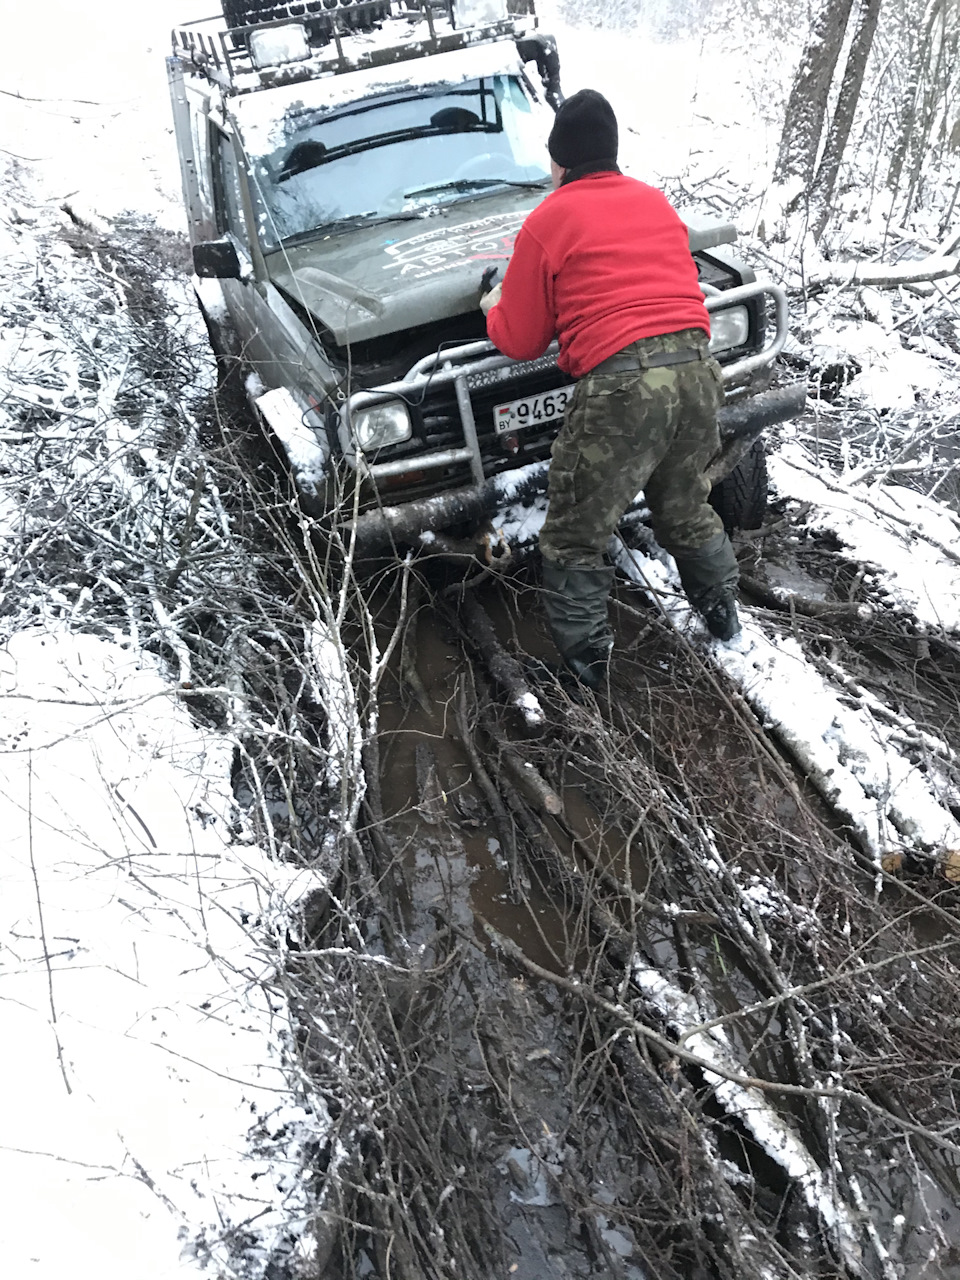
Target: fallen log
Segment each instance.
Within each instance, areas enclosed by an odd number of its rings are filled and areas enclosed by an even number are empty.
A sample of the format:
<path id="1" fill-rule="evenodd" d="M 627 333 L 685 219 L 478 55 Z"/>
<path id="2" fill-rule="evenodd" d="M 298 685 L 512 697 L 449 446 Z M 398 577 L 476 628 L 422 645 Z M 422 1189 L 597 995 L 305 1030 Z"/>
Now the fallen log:
<path id="1" fill-rule="evenodd" d="M 507 694 L 511 705 L 519 711 L 528 729 L 543 729 L 546 719 L 539 701 L 529 688 L 519 663 L 504 649 L 497 636 L 492 621 L 487 613 L 471 594 L 465 593 L 461 603 L 461 616 L 464 622 L 466 638 L 481 655 L 495 681 Z"/>
<path id="2" fill-rule="evenodd" d="M 834 286 L 866 285 L 883 288 L 936 280 L 957 274 L 960 269 L 960 257 L 932 255 L 922 260 L 895 264 L 878 264 L 863 261 L 825 264 L 807 278 L 808 289 L 818 289 Z"/>
<path id="3" fill-rule="evenodd" d="M 513 778 L 519 788 L 541 811 L 550 816 L 559 816 L 563 810 L 562 800 L 531 762 L 523 759 L 511 748 L 500 743 L 500 757 L 503 764 Z"/>
<path id="4" fill-rule="evenodd" d="M 866 622 L 874 616 L 875 610 L 868 604 L 851 602 L 823 600 L 802 596 L 784 589 L 773 587 L 752 576 L 740 573 L 740 585 L 751 595 L 767 607 L 812 618 L 837 617 L 846 617 Z"/>
<path id="5" fill-rule="evenodd" d="M 499 764 L 507 771 L 520 791 L 537 809 L 549 816 L 559 816 L 563 810 L 562 799 L 531 762 L 525 759 L 510 746 L 492 723 L 492 717 L 482 716 L 482 722 L 485 730 L 496 745 Z"/>

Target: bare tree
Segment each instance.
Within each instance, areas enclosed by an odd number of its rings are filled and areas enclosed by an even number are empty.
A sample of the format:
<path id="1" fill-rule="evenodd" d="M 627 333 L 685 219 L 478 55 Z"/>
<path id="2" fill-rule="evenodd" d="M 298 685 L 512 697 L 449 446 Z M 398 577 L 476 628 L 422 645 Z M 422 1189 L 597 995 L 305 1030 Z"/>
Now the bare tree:
<path id="1" fill-rule="evenodd" d="M 897 139 L 893 151 L 887 181 L 888 186 L 896 193 L 899 189 L 902 175 L 913 137 L 921 100 L 925 69 L 929 59 L 935 24 L 941 5 L 941 0 L 927 0 L 920 28 L 921 36 L 913 47 L 901 101 Z"/>
<path id="2" fill-rule="evenodd" d="M 934 0 L 929 11 L 930 25 L 925 31 L 926 42 L 910 139 L 910 167 L 904 202 L 904 212 L 909 213 L 914 207 L 923 173 L 935 151 L 939 152 L 938 163 L 942 161 L 950 103 L 955 96 L 957 84 L 958 7 L 954 0 Z"/>
<path id="3" fill-rule="evenodd" d="M 813 230 L 816 238 L 820 239 L 829 218 L 839 170 L 853 125 L 880 14 L 881 0 L 859 0 L 859 10 L 856 27 L 845 67 L 837 104 L 832 117 L 823 153 L 810 193 L 810 202 L 813 208 Z"/>
<path id="4" fill-rule="evenodd" d="M 786 108 L 784 124 L 774 176 L 776 182 L 785 185 L 798 178 L 805 193 L 813 179 L 827 114 L 830 89 L 842 48 L 853 0 L 823 0 L 823 5 L 815 20 L 800 62 Z"/>

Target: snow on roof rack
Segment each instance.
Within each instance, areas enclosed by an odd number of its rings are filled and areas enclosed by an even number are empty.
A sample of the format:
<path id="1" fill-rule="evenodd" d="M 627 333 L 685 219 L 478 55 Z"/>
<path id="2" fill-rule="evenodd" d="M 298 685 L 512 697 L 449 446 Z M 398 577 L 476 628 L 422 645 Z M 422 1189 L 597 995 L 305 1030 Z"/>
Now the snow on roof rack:
<path id="1" fill-rule="evenodd" d="M 381 66 L 497 40 L 522 38 L 532 33 L 538 25 L 533 0 L 222 0 L 225 23 L 212 18 L 173 29 L 173 54 L 197 72 L 233 93 Z"/>

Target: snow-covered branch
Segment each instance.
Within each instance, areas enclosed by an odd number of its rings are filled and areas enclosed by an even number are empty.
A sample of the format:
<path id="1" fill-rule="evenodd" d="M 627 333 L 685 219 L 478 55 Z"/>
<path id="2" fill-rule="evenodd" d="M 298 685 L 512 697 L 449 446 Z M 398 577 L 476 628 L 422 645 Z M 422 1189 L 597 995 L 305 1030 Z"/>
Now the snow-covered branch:
<path id="1" fill-rule="evenodd" d="M 808 287 L 814 290 L 832 286 L 850 287 L 859 285 L 883 288 L 892 288 L 913 283 L 935 281 L 957 274 L 960 269 L 960 257 L 935 255 L 916 262 L 911 261 L 894 264 L 879 264 L 861 261 L 842 263 L 822 263 L 806 277 Z"/>

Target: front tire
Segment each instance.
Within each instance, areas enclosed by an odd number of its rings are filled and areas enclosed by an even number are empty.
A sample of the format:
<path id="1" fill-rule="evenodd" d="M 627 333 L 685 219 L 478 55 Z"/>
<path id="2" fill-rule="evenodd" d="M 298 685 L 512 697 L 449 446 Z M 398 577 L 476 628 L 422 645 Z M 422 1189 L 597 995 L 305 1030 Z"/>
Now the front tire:
<path id="1" fill-rule="evenodd" d="M 731 473 L 714 486 L 709 496 L 710 504 L 720 517 L 727 533 L 737 530 L 755 530 L 761 528 L 765 518 L 768 502 L 768 474 L 765 447 L 762 438 L 758 437 Z"/>

